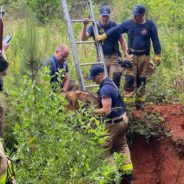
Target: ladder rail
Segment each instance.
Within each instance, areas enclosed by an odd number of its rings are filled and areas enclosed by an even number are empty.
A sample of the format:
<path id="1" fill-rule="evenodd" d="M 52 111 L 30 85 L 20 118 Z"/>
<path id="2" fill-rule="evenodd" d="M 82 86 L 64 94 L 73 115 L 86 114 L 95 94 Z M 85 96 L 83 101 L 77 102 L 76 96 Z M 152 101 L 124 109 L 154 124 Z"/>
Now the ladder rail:
<path id="1" fill-rule="evenodd" d="M 80 63 L 78 57 L 77 49 L 76 47 L 74 35 L 71 22 L 70 19 L 70 17 L 67 4 L 66 0 L 61 0 L 61 3 L 63 7 L 64 17 L 65 21 L 67 25 L 68 32 L 71 44 L 73 54 L 73 58 L 74 60 L 75 66 L 77 73 L 77 75 L 80 87 L 80 88 L 83 92 L 85 89 L 84 81 L 81 69 L 80 68 Z"/>
<path id="2" fill-rule="evenodd" d="M 94 35 L 97 36 L 99 34 L 98 29 L 98 28 L 95 17 L 93 7 L 92 1 L 90 0 L 88 0 L 88 4 L 90 12 L 90 16 L 93 21 L 93 27 Z M 106 66 L 103 52 L 102 45 L 100 42 L 96 42 L 96 45 L 99 58 L 102 63 L 103 63 L 104 67 L 105 75 L 108 76 L 107 70 Z"/>
<path id="3" fill-rule="evenodd" d="M 79 20 L 81 19 L 77 20 L 69 20 L 73 23 L 77 23 L 82 22 L 83 24 L 83 20 Z M 92 22 L 94 21 L 90 19 L 87 21 Z"/>
<path id="4" fill-rule="evenodd" d="M 108 76 L 103 52 L 102 45 L 100 42 L 92 41 L 75 41 L 74 32 L 73 33 L 72 23 L 81 22 L 83 22 L 83 20 L 71 20 L 70 17 L 67 2 L 67 0 L 60 0 L 62 7 L 63 7 L 64 19 L 66 23 L 68 32 L 69 38 L 71 45 L 73 56 L 75 66 L 80 87 L 80 89 L 83 91 L 87 89 L 85 88 L 89 88 L 89 86 L 85 85 L 84 80 L 84 79 L 81 68 L 82 66 L 93 65 L 102 64 L 104 68 L 105 76 Z M 79 59 L 76 45 L 79 44 L 89 44 L 91 43 L 95 43 L 97 53 L 98 61 L 99 62 L 91 63 L 80 63 Z M 90 0 L 88 0 L 86 4 L 89 9 L 90 17 L 89 21 L 93 23 L 93 28 L 94 34 L 95 36 L 99 34 L 98 31 L 97 22 L 96 22 L 93 8 L 92 1 Z M 97 85 L 90 85 L 90 87 L 92 87 Z"/>
<path id="5" fill-rule="evenodd" d="M 93 43 L 94 44 L 96 42 L 92 41 L 78 41 L 74 43 L 79 44 L 89 44 Z"/>

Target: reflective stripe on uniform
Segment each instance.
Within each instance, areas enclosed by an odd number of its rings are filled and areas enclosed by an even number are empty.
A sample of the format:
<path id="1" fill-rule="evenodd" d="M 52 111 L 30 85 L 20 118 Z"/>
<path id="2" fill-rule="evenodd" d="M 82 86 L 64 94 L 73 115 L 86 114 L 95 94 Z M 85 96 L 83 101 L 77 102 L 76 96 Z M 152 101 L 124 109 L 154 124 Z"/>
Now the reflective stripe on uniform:
<path id="1" fill-rule="evenodd" d="M 135 102 L 145 102 L 145 97 L 139 97 L 135 99 Z"/>
<path id="2" fill-rule="evenodd" d="M 0 176 L 0 184 L 6 184 L 7 173 L 3 174 L 5 175 Z"/>
<path id="3" fill-rule="evenodd" d="M 11 160 L 8 160 L 8 166 L 7 173 L 8 177 L 10 177 L 12 181 L 12 184 L 16 183 L 15 182 L 15 176 L 12 162 Z M 13 181 L 14 181 L 14 182 L 13 183 Z"/>
<path id="4" fill-rule="evenodd" d="M 0 177 L 0 184 L 6 184 L 7 182 L 7 177 L 11 178 L 13 180 L 11 181 L 15 181 L 13 166 L 11 160 L 5 155 L 2 143 L 2 138 L 0 141 L 0 156 L 3 161 L 4 162 L 6 162 L 1 166 L 4 166 L 0 169 L 4 169 L 2 174 Z M 12 182 L 14 183 L 16 182 L 14 182 Z M 4 165 L 5 164 L 7 165 Z"/>
<path id="5" fill-rule="evenodd" d="M 0 184 L 6 184 L 7 180 L 7 173 L 9 178 L 10 177 L 12 180 L 12 181 L 16 181 L 15 180 L 14 174 L 11 162 L 8 163 L 8 168 L 5 174 L 4 172 L 4 175 L 0 176 Z"/>
<path id="6" fill-rule="evenodd" d="M 126 164 L 128 165 L 124 165 L 121 167 L 122 171 L 126 171 L 124 172 L 128 171 L 132 171 L 133 169 L 133 164 Z"/>
<path id="7" fill-rule="evenodd" d="M 135 102 L 135 98 L 133 97 L 124 97 L 123 100 L 125 103 L 134 103 Z"/>

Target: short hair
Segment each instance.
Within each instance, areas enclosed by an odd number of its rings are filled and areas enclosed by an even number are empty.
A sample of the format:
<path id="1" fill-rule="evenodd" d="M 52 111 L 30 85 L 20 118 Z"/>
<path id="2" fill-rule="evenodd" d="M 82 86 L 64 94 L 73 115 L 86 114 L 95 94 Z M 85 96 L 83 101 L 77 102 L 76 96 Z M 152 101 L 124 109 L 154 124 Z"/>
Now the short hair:
<path id="1" fill-rule="evenodd" d="M 68 49 L 68 47 L 64 44 L 62 44 L 56 48 L 56 52 L 63 51 L 66 49 Z"/>

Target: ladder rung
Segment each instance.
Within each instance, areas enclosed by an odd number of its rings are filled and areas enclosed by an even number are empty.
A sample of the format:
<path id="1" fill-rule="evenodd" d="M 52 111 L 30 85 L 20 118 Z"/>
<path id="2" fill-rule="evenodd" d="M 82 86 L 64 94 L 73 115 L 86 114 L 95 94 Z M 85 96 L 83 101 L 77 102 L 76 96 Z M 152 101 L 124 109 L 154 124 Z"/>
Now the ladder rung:
<path id="1" fill-rule="evenodd" d="M 102 62 L 99 62 L 95 63 L 83 63 L 79 65 L 81 66 L 94 65 L 103 64 L 105 63 Z"/>
<path id="2" fill-rule="evenodd" d="M 90 86 L 85 86 L 85 88 L 90 88 L 95 87 L 99 87 L 99 85 L 88 85 Z"/>
<path id="3" fill-rule="evenodd" d="M 79 41 L 74 43 L 78 44 L 88 44 L 95 43 L 95 41 Z"/>
<path id="4" fill-rule="evenodd" d="M 84 76 L 83 76 L 81 68 L 84 69 L 82 66 L 91 65 L 95 65 L 99 64 L 103 65 L 103 66 L 105 70 L 105 75 L 107 75 L 107 71 L 103 53 L 102 45 L 98 42 L 97 41 L 96 47 L 95 47 L 99 56 L 100 62 L 97 62 L 93 61 L 90 63 L 80 63 L 78 56 L 78 51 L 76 47 L 76 44 L 88 44 L 95 43 L 95 41 L 83 41 L 75 40 L 75 36 L 73 30 L 72 23 L 76 23 L 83 24 L 85 20 L 85 19 L 74 17 L 71 20 L 70 17 L 67 2 L 67 0 L 61 0 L 61 3 L 63 8 L 64 18 L 66 22 L 68 32 L 70 41 L 72 48 L 73 55 L 75 64 L 76 72 L 77 70 L 77 75 L 81 90 L 85 90 L 85 88 L 92 88 L 99 87 L 99 85 L 93 85 L 93 83 L 84 83 Z M 90 15 L 89 19 L 86 19 L 86 20 L 94 25 L 94 35 L 97 35 L 98 33 L 98 28 L 97 23 L 95 18 L 94 13 L 93 7 L 92 0 L 88 0 L 88 3 L 84 5 L 86 6 L 85 9 L 88 5 Z M 77 3 L 77 7 L 80 6 L 78 1 Z"/>
<path id="5" fill-rule="evenodd" d="M 84 20 L 80 19 L 78 20 L 70 20 L 71 22 L 76 23 L 80 22 L 84 22 Z M 89 18 L 88 22 L 94 22 L 94 20 L 90 19 Z"/>

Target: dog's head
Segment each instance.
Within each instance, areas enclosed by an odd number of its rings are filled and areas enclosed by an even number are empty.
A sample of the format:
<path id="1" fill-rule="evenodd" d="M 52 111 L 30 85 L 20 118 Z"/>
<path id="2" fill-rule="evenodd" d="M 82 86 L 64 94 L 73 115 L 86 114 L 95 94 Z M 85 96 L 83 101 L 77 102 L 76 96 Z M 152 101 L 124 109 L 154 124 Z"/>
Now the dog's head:
<path id="1" fill-rule="evenodd" d="M 79 108 L 79 101 L 81 101 L 84 105 L 85 106 L 89 104 L 92 104 L 96 106 L 100 103 L 99 102 L 98 98 L 94 95 L 87 92 L 81 91 L 76 90 L 78 91 L 73 91 L 67 92 L 66 97 L 66 98 L 68 101 L 69 102 L 68 107 L 70 109 L 75 109 Z"/>

